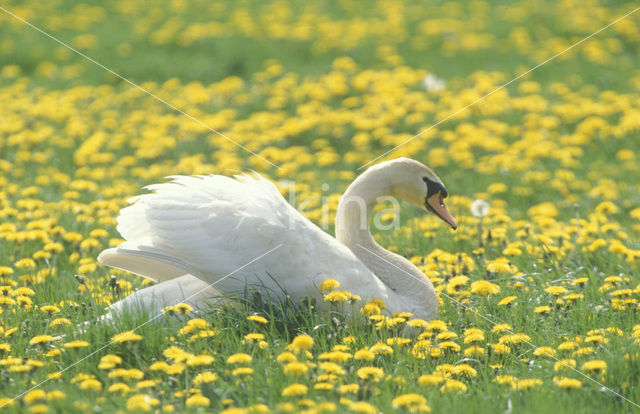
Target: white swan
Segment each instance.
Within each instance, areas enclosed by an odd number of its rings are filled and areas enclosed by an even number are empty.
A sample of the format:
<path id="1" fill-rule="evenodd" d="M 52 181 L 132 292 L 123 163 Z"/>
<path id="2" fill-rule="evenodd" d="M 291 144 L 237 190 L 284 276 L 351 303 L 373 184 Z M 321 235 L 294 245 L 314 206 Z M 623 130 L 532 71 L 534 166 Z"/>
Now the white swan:
<path id="1" fill-rule="evenodd" d="M 426 320 L 437 318 L 438 303 L 435 291 L 429 279 L 407 259 L 384 249 L 374 241 L 369 228 L 369 216 L 378 199 L 383 196 L 393 196 L 430 210 L 456 230 L 457 224 L 442 202 L 447 193 L 441 181 L 429 168 L 414 160 L 401 158 L 374 165 L 355 180 L 346 191 L 339 204 L 335 221 L 336 238 L 331 237 L 304 217 L 283 198 L 274 184 L 258 175 L 231 178 L 217 175 L 172 177 L 172 182 L 145 187 L 153 192 L 130 199 L 132 205 L 121 210 L 117 228 L 125 241 L 117 247 L 105 250 L 97 257 L 100 263 L 143 276 L 160 283 L 138 291 L 109 308 L 117 313 L 130 306 L 141 306 L 152 312 L 183 301 L 197 307 L 217 301 L 220 296 L 242 296 L 248 286 L 274 297 L 281 297 L 284 290 L 294 300 L 313 296 L 322 304 L 322 297 L 317 288 L 324 279 L 332 278 L 340 282 L 340 288 L 362 297 L 363 301 L 374 298 L 382 299 L 390 312 L 406 311 Z"/>

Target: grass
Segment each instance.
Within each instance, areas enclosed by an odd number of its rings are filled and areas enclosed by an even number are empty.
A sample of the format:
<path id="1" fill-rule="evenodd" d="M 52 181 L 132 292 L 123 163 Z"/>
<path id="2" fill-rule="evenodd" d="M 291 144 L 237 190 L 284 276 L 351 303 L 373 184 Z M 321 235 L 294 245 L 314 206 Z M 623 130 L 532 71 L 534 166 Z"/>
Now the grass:
<path id="1" fill-rule="evenodd" d="M 283 168 L 276 169 L 135 89 L 33 30 L 0 13 L 0 265 L 0 404 L 5 412 L 229 411 L 387 412 L 431 410 L 435 412 L 634 412 L 640 402 L 638 310 L 640 242 L 640 174 L 637 163 L 640 126 L 640 73 L 634 65 L 640 44 L 638 16 L 633 15 L 407 144 L 386 158 L 409 156 L 429 164 L 448 186 L 449 207 L 461 226 L 455 234 L 431 216 L 404 203 L 397 217 L 401 227 L 393 231 L 373 231 L 379 243 L 415 261 L 441 292 L 439 321 L 409 332 L 398 318 L 377 319 L 343 311 L 351 304 L 281 303 L 250 295 L 239 308 L 224 307 L 200 314 L 166 314 L 152 322 L 145 311 L 127 313 L 113 324 L 94 324 L 82 332 L 75 325 L 95 320 L 109 304 L 148 284 L 138 277 L 97 265 L 98 252 L 120 242 L 115 220 L 119 209 L 144 186 L 174 174 L 226 174 L 253 169 L 275 181 L 295 179 L 297 206 L 310 199 L 303 213 L 319 225 L 325 199 L 333 216 L 336 201 L 362 165 L 637 7 L 632 2 L 501 2 L 497 1 L 408 3 L 325 1 L 317 3 L 165 1 L 148 4 L 59 0 L 55 2 L 11 1 L 2 5 Z M 492 205 L 481 235 L 469 208 L 474 199 L 485 199 Z M 447 82 L 444 91 L 425 91 L 421 80 L 430 72 Z M 136 328 L 140 341 L 109 344 L 115 335 Z M 377 367 L 384 373 L 378 380 L 361 378 L 362 367 Z M 292 383 L 308 387 L 300 396 L 282 395 Z M 240 353 L 251 355 L 251 362 L 231 363 L 228 357 Z M 76 273 L 85 276 L 92 297 L 73 277 Z M 312 337 L 309 353 L 295 344 Z M 113 274 L 121 287 L 119 294 L 108 285 Z M 35 345 L 40 335 L 64 336 Z M 290 350 L 306 369 L 291 365 Z M 254 314 L 267 318 L 264 324 L 247 319 Z M 87 341 L 87 345 L 72 349 L 71 340 Z M 215 358 L 198 366 L 202 354 Z M 430 373 L 441 381 L 427 386 Z M 61 370 L 63 376 L 40 383 Z"/>

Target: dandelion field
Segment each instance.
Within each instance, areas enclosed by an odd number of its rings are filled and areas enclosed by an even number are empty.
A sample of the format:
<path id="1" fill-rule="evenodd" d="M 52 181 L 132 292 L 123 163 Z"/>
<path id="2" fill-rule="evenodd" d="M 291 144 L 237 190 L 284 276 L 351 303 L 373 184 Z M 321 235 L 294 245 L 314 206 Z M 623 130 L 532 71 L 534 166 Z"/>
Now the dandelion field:
<path id="1" fill-rule="evenodd" d="M 11 0 L 1 5 L 247 148 L 253 154 L 0 11 L 0 407 L 3 412 L 495 412 L 633 412 L 640 403 L 640 238 L 640 69 L 640 15 L 634 14 L 412 140 L 419 133 L 636 8 L 633 2 L 602 1 L 426 3 L 377 1 L 367 4 L 345 0 L 291 3 L 282 1 L 206 2 L 49 1 Z M 128 314 L 113 325 L 97 325 L 81 333 L 75 325 L 98 318 L 107 306 L 150 282 L 96 263 L 99 252 L 122 241 L 115 228 L 117 213 L 140 188 L 176 174 L 231 174 L 252 169 L 273 180 L 291 200 L 289 181 L 295 181 L 295 202 L 307 217 L 321 226 L 325 207 L 332 222 L 340 195 L 359 172 L 358 168 L 401 143 L 398 149 L 382 158 L 412 157 L 433 168 L 449 189 L 448 206 L 460 225 L 454 233 L 435 217 L 408 205 L 384 220 L 400 222 L 398 230 L 373 232 L 380 244 L 416 262 L 440 292 L 439 321 L 419 321 L 407 314 L 391 315 L 372 303 L 351 324 L 340 308 L 352 306 L 347 300 L 321 312 L 314 303 L 279 304 L 251 296 L 241 308 L 225 307 L 196 315 L 186 306 L 176 306 L 151 324 L 145 312 Z M 480 224 L 469 209 L 475 199 L 487 200 L 491 208 Z M 424 84 L 429 73 L 446 82 L 442 87 Z"/>

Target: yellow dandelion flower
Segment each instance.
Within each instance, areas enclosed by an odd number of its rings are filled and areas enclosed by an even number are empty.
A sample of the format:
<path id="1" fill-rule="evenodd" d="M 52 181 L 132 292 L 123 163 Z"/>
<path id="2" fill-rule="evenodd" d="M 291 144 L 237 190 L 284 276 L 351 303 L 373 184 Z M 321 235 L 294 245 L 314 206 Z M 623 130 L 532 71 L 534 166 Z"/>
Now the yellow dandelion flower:
<path id="1" fill-rule="evenodd" d="M 354 356 L 354 359 L 359 360 L 371 361 L 375 359 L 375 355 L 373 352 L 368 349 L 364 348 L 355 352 Z"/>
<path id="2" fill-rule="evenodd" d="M 169 364 L 167 362 L 163 361 L 157 361 L 149 366 L 149 369 L 152 371 L 165 371 L 169 366 Z"/>
<path id="3" fill-rule="evenodd" d="M 369 350 L 376 355 L 384 355 L 393 354 L 393 348 L 381 342 L 378 342 L 370 347 Z"/>
<path id="4" fill-rule="evenodd" d="M 556 351 L 552 348 L 548 346 L 541 346 L 533 351 L 533 355 L 536 356 L 540 357 L 551 358 L 555 356 L 556 355 Z"/>
<path id="5" fill-rule="evenodd" d="M 70 326 L 73 324 L 72 323 L 69 319 L 65 318 L 55 318 L 57 319 L 53 319 L 49 324 L 49 328 L 50 326 L 53 330 L 54 329 L 64 326 Z"/>
<path id="6" fill-rule="evenodd" d="M 279 363 L 288 363 L 297 361 L 297 357 L 293 353 L 286 351 L 278 355 L 277 359 L 275 360 Z"/>
<path id="7" fill-rule="evenodd" d="M 107 391 L 111 393 L 118 393 L 122 395 L 128 394 L 129 393 L 133 391 L 133 389 L 126 384 L 121 382 L 118 382 L 113 384 L 108 387 Z"/>
<path id="8" fill-rule="evenodd" d="M 31 404 L 34 402 L 39 401 L 46 400 L 46 392 L 43 390 L 39 389 L 35 389 L 31 391 L 30 391 L 24 395 L 23 399 L 26 404 Z"/>
<path id="9" fill-rule="evenodd" d="M 554 371 L 567 370 L 573 368 L 574 368 L 578 365 L 574 359 L 563 359 L 554 363 Z"/>
<path id="10" fill-rule="evenodd" d="M 340 363 L 344 363 L 345 362 L 353 357 L 350 353 L 339 351 L 333 351 L 329 352 L 321 353 L 318 357 L 319 360 L 328 360 L 334 362 Z"/>
<path id="11" fill-rule="evenodd" d="M 89 390 L 100 391 L 102 390 L 102 386 L 101 382 L 95 379 L 87 379 L 80 382 L 79 387 L 82 390 Z"/>
<path id="12" fill-rule="evenodd" d="M 193 311 L 193 307 L 188 304 L 184 303 L 180 303 L 173 306 L 168 306 L 163 309 L 163 313 L 176 314 L 185 315 L 192 312 Z"/>
<path id="13" fill-rule="evenodd" d="M 128 411 L 148 412 L 152 410 L 152 408 L 159 405 L 159 400 L 144 394 L 136 394 L 127 399 L 126 403 L 126 407 Z"/>
<path id="14" fill-rule="evenodd" d="M 68 342 L 63 345 L 66 348 L 72 349 L 76 349 L 86 347 L 90 345 L 90 343 L 86 341 L 78 340 L 73 340 L 75 341 Z"/>
<path id="15" fill-rule="evenodd" d="M 468 390 L 467 389 L 466 385 L 460 381 L 452 379 L 447 379 L 440 389 L 441 392 L 457 392 L 464 393 Z"/>
<path id="16" fill-rule="evenodd" d="M 511 383 L 512 389 L 522 391 L 541 387 L 544 383 L 542 380 L 533 378 L 535 379 L 519 379 Z"/>
<path id="17" fill-rule="evenodd" d="M 35 345 L 46 344 L 50 342 L 54 339 L 51 335 L 39 335 L 34 337 L 29 341 L 30 346 L 31 345 Z"/>
<path id="18" fill-rule="evenodd" d="M 297 352 L 303 350 L 305 351 L 311 349 L 314 343 L 313 338 L 308 335 L 305 334 L 296 336 L 290 345 L 291 349 Z"/>
<path id="19" fill-rule="evenodd" d="M 605 361 L 599 360 L 591 360 L 583 363 L 582 367 L 580 368 L 584 371 L 596 373 L 606 373 L 607 367 L 607 365 Z"/>
<path id="20" fill-rule="evenodd" d="M 240 364 L 251 363 L 252 359 L 251 355 L 249 355 L 245 353 L 237 353 L 228 357 L 226 361 L 227 364 Z"/>
<path id="21" fill-rule="evenodd" d="M 513 304 L 517 300 L 517 296 L 508 296 L 499 301 L 498 305 L 501 306 L 509 306 Z"/>
<path id="22" fill-rule="evenodd" d="M 491 344 L 491 347 L 494 353 L 498 355 L 503 355 L 508 354 L 511 352 L 511 348 L 508 346 L 501 343 L 497 343 L 499 344 Z"/>
<path id="23" fill-rule="evenodd" d="M 365 380 L 370 380 L 374 382 L 378 382 L 380 380 L 384 377 L 384 371 L 382 368 L 374 367 L 363 367 L 357 370 L 357 375 L 360 379 Z"/>
<path id="24" fill-rule="evenodd" d="M 356 383 L 352 383 L 354 384 L 348 384 L 340 385 L 338 388 L 338 392 L 341 394 L 357 394 L 360 389 L 360 385 Z"/>
<path id="25" fill-rule="evenodd" d="M 210 365 L 216 359 L 212 356 L 204 354 L 201 355 L 191 356 L 186 360 L 186 364 L 193 367 L 197 366 L 201 366 Z"/>
<path id="26" fill-rule="evenodd" d="M 198 394 L 196 394 L 186 399 L 186 406 L 189 407 L 208 407 L 210 404 L 210 400 L 206 397 L 202 395 Z"/>
<path id="27" fill-rule="evenodd" d="M 333 279 L 324 279 L 320 285 L 319 290 L 321 292 L 329 292 L 335 289 L 339 288 L 340 284 L 339 282 Z"/>
<path id="28" fill-rule="evenodd" d="M 308 372 L 309 368 L 304 363 L 298 362 L 290 362 L 284 366 L 284 373 L 287 375 L 300 376 L 304 375 Z"/>
<path id="29" fill-rule="evenodd" d="M 255 322 L 261 324 L 267 324 L 268 322 L 269 321 L 265 318 L 261 316 L 257 315 L 252 315 L 247 317 L 247 320 Z"/>
<path id="30" fill-rule="evenodd" d="M 396 397 L 392 400 L 392 404 L 394 408 L 400 408 L 408 411 L 415 412 L 429 412 L 431 411 L 427 404 L 427 399 L 423 396 L 419 394 L 413 393 L 408 393 Z"/>
<path id="31" fill-rule="evenodd" d="M 51 401 L 56 400 L 61 400 L 66 398 L 66 394 L 63 392 L 59 390 L 52 390 L 47 393 L 47 400 Z"/>
<path id="32" fill-rule="evenodd" d="M 133 343 L 142 340 L 143 338 L 142 336 L 132 331 L 127 331 L 115 335 L 110 339 L 115 343 Z"/>
<path id="33" fill-rule="evenodd" d="M 284 397 L 306 395 L 308 391 L 308 387 L 305 385 L 297 383 L 294 383 L 284 388 L 281 395 Z"/>
<path id="34" fill-rule="evenodd" d="M 444 375 L 436 374 L 424 374 L 418 378 L 418 382 L 420 385 L 427 386 L 434 386 L 439 384 L 445 380 L 446 379 L 442 376 Z"/>
<path id="35" fill-rule="evenodd" d="M 346 291 L 334 291 L 323 296 L 325 302 L 328 302 L 337 303 L 349 301 L 353 296 L 350 292 Z"/>
<path id="36" fill-rule="evenodd" d="M 545 289 L 545 293 L 546 292 L 553 296 L 559 296 L 569 291 L 565 288 L 561 286 L 550 286 Z"/>
<path id="37" fill-rule="evenodd" d="M 472 283 L 470 289 L 472 293 L 482 295 L 489 296 L 496 295 L 500 290 L 499 286 L 490 282 L 483 280 L 479 280 L 481 281 L 476 281 Z"/>
<path id="38" fill-rule="evenodd" d="M 195 386 L 199 386 L 204 383 L 210 383 L 215 381 L 219 378 L 217 374 L 213 372 L 206 371 L 198 374 L 194 377 L 193 382 Z"/>
<path id="39" fill-rule="evenodd" d="M 582 382 L 579 380 L 571 378 L 563 377 L 556 377 L 553 379 L 553 383 L 560 388 L 563 388 L 568 390 L 580 388 L 582 387 Z"/>

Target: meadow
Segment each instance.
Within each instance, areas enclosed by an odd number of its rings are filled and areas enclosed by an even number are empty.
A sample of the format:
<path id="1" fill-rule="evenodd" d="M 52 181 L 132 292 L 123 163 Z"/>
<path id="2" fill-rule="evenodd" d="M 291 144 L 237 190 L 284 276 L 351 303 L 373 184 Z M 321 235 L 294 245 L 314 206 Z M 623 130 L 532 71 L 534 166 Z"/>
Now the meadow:
<path id="1" fill-rule="evenodd" d="M 186 116 L 0 10 L 0 411 L 9 413 L 164 412 L 424 412 L 513 413 L 636 412 L 640 407 L 640 166 L 640 12 L 633 14 L 449 119 L 456 112 L 635 9 L 637 3 L 602 0 L 427 2 L 325 0 L 317 2 L 164 0 L 152 2 L 6 0 L 0 5 L 197 119 Z M 172 307 L 153 324 L 146 313 L 130 313 L 112 325 L 93 325 L 82 333 L 75 325 L 96 319 L 108 305 L 150 282 L 97 264 L 98 252 L 122 242 L 116 228 L 116 215 L 141 188 L 175 174 L 232 174 L 253 169 L 276 183 L 287 198 L 291 180 L 308 219 L 320 224 L 325 207 L 332 221 L 340 195 L 366 164 L 398 145 L 402 145 L 379 160 L 410 156 L 433 168 L 449 190 L 448 204 L 460 227 L 454 233 L 434 216 L 404 204 L 398 215 L 400 229 L 374 232 L 378 243 L 411 259 L 431 279 L 439 293 L 439 320 L 423 322 L 407 313 L 392 315 L 373 303 L 351 324 L 339 309 L 353 305 L 347 300 L 320 312 L 315 303 L 281 304 L 250 296 L 241 308 L 223 307 L 198 315 L 186 306 Z M 471 203 L 480 198 L 491 206 L 485 218 L 471 213 Z"/>

